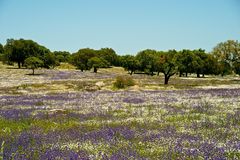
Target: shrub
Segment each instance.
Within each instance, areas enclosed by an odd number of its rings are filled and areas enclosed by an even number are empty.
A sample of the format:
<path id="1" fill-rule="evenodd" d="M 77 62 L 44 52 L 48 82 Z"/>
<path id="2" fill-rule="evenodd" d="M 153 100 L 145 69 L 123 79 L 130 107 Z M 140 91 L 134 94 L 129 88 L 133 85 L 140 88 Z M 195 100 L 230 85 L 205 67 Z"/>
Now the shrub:
<path id="1" fill-rule="evenodd" d="M 114 87 L 119 88 L 124 88 L 135 85 L 135 83 L 133 79 L 131 78 L 133 77 L 127 76 L 118 76 L 116 79 L 115 83 L 114 81 Z"/>

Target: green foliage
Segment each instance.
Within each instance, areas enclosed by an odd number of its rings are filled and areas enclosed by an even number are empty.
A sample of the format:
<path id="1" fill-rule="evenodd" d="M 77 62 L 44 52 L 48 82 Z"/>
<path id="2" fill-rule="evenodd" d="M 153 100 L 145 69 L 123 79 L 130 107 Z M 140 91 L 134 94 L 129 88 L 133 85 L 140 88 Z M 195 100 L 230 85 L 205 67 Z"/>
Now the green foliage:
<path id="1" fill-rule="evenodd" d="M 220 67 L 220 72 L 222 76 L 228 74 L 229 74 L 233 71 L 237 71 L 235 67 L 236 66 L 236 62 L 239 62 L 240 58 L 240 43 L 237 41 L 231 40 L 227 40 L 229 41 L 219 43 L 213 50 L 212 53 L 215 57 L 217 57 Z"/>
<path id="2" fill-rule="evenodd" d="M 49 68 L 53 68 L 57 66 L 62 62 L 66 63 L 69 62 L 82 71 L 94 68 L 94 72 L 97 72 L 97 69 L 102 67 L 117 66 L 121 66 L 131 74 L 135 73 L 135 71 L 140 71 L 150 75 L 158 74 L 161 72 L 165 75 L 165 83 L 167 83 L 169 78 L 177 72 L 178 72 L 181 77 L 183 74 L 188 75 L 188 73 L 196 73 L 198 77 L 203 76 L 206 74 L 215 74 L 213 75 L 221 74 L 222 76 L 230 74 L 234 71 L 235 73 L 239 74 L 240 52 L 240 44 L 238 41 L 230 40 L 220 43 L 213 49 L 212 54 L 207 54 L 203 49 L 191 50 L 184 49 L 179 52 L 172 50 L 165 52 L 148 49 L 141 51 L 135 56 L 130 55 L 122 56 L 118 56 L 112 48 L 103 48 L 99 50 L 96 50 L 88 48 L 80 49 L 77 53 L 71 54 L 65 51 L 56 51 L 52 53 L 45 47 L 31 40 L 27 40 L 21 39 L 17 40 L 13 39 L 8 39 L 6 45 L 0 45 L 0 60 L 7 64 L 11 64 L 17 63 L 19 68 L 24 67 L 25 60 L 29 57 L 37 57 L 44 62 L 43 67 Z"/>
<path id="3" fill-rule="evenodd" d="M 0 42 L 0 54 L 3 54 L 4 53 L 4 49 L 2 44 Z"/>
<path id="4" fill-rule="evenodd" d="M 42 46 L 31 40 L 26 40 L 22 39 L 16 40 L 12 39 L 8 39 L 6 44 L 4 47 L 5 53 L 4 60 L 8 62 L 14 62 L 18 63 L 18 67 L 21 68 L 21 66 L 24 66 L 25 59 L 32 56 L 41 58 L 45 54 L 50 52 L 50 50 L 49 50 L 43 46 Z"/>
<path id="5" fill-rule="evenodd" d="M 190 50 L 184 50 L 180 51 L 177 55 L 177 59 L 178 67 L 179 74 L 181 77 L 184 72 L 186 77 L 187 77 L 188 73 L 193 73 L 194 63 L 195 57 L 192 51 Z"/>
<path id="6" fill-rule="evenodd" d="M 119 88 L 117 89 L 125 88 L 130 86 L 134 86 L 135 85 L 135 81 L 131 78 L 133 77 L 127 76 L 118 76 L 116 79 L 115 83 L 114 81 L 114 87 Z"/>
<path id="7" fill-rule="evenodd" d="M 42 66 L 43 66 L 44 62 L 43 64 L 43 61 L 36 57 L 30 57 L 26 59 L 25 62 L 25 66 L 28 68 L 33 70 L 33 73 L 32 73 L 34 76 L 34 70 Z"/>
<path id="8" fill-rule="evenodd" d="M 55 51 L 53 52 L 56 57 L 57 61 L 60 62 L 69 62 L 71 54 L 69 52 L 65 51 Z"/>
<path id="9" fill-rule="evenodd" d="M 220 69 L 219 71 L 220 66 L 216 57 L 215 57 L 211 54 L 207 54 L 207 59 L 205 61 L 205 69 L 204 74 L 211 74 L 216 75 L 220 74 Z"/>
<path id="10" fill-rule="evenodd" d="M 231 62 L 238 60 L 240 55 L 240 43 L 237 41 L 231 40 L 227 40 L 229 41 L 219 43 L 215 48 L 214 46 L 213 53 L 214 55 L 218 56 L 220 60 L 223 60 L 229 63 L 233 63 Z"/>
<path id="11" fill-rule="evenodd" d="M 54 53 L 46 53 L 43 58 L 44 66 L 44 67 L 49 69 L 50 68 L 55 68 L 55 67 L 60 65 L 60 63 L 58 62 L 56 57 Z"/>
<path id="12" fill-rule="evenodd" d="M 127 70 L 132 76 L 133 71 L 134 72 L 139 68 L 140 64 L 140 63 L 134 56 L 130 55 L 125 55 L 127 56 L 122 56 L 121 59 L 122 66 L 123 66 L 125 70 Z"/>
<path id="13" fill-rule="evenodd" d="M 161 66 L 159 71 L 163 73 L 164 75 L 164 84 L 168 84 L 168 82 L 171 76 L 172 76 L 177 72 L 178 68 L 176 60 L 177 52 L 176 50 L 170 50 L 167 52 L 161 52 L 160 55 L 161 59 L 160 60 L 160 66 Z"/>
<path id="14" fill-rule="evenodd" d="M 234 70 L 236 74 L 240 75 L 240 61 L 238 62 L 234 62 L 233 67 L 234 65 Z"/>
<path id="15" fill-rule="evenodd" d="M 74 53 L 71 57 L 70 62 L 74 65 L 79 69 L 83 71 L 84 70 L 89 70 L 92 68 L 94 68 L 94 72 L 97 72 L 97 69 L 100 68 L 108 67 L 111 65 L 116 65 L 120 62 L 118 62 L 118 57 L 114 50 L 110 48 L 103 48 L 99 50 L 89 49 L 91 48 L 84 48 L 86 49 L 81 49 L 76 53 Z"/>
<path id="16" fill-rule="evenodd" d="M 95 73 L 97 72 L 98 68 L 104 68 L 109 66 L 108 60 L 107 62 L 105 59 L 97 57 L 93 57 L 89 59 L 87 64 L 89 68 L 93 68 Z"/>
<path id="17" fill-rule="evenodd" d="M 174 75 L 177 71 L 177 67 L 176 59 L 177 51 L 173 50 L 169 50 L 168 52 L 158 52 L 154 50 L 147 49 L 147 50 L 142 51 L 137 54 L 136 57 L 128 55 L 127 56 L 123 56 L 121 60 L 122 61 L 122 65 L 126 70 L 130 71 L 130 74 L 137 70 L 143 71 L 148 74 L 153 75 L 154 75 L 154 72 L 162 72 L 165 76 L 165 78 L 164 83 L 167 84 L 170 77 Z"/>
<path id="18" fill-rule="evenodd" d="M 156 58 L 157 51 L 148 49 L 147 49 L 145 50 L 144 50 L 140 52 L 136 55 L 136 59 L 139 61 L 140 65 L 139 70 L 143 71 L 148 74 L 154 74 L 152 73 L 156 70 L 155 67 L 156 61 L 155 56 Z"/>
<path id="19" fill-rule="evenodd" d="M 88 70 L 90 69 L 88 64 L 88 60 L 93 57 L 95 57 L 97 53 L 96 52 L 95 50 L 88 48 L 83 48 L 85 49 L 80 49 L 78 52 L 73 54 L 70 61 L 71 61 L 72 64 L 82 71 L 84 70 Z"/>
<path id="20" fill-rule="evenodd" d="M 205 50 L 199 49 L 197 50 L 193 50 L 193 53 L 195 57 L 194 60 L 193 64 L 194 68 L 194 71 L 197 75 L 197 77 L 200 77 L 200 74 L 204 74 L 206 70 L 206 63 L 205 65 L 207 58 L 207 53 L 206 55 Z"/>
<path id="21" fill-rule="evenodd" d="M 118 64 L 118 57 L 115 51 L 111 48 L 103 48 L 98 51 L 99 57 L 100 57 L 104 59 L 109 62 L 109 65 L 113 66 L 117 66 Z"/>
<path id="22" fill-rule="evenodd" d="M 4 49 L 2 44 L 0 42 L 0 61 L 3 61 L 4 59 Z"/>

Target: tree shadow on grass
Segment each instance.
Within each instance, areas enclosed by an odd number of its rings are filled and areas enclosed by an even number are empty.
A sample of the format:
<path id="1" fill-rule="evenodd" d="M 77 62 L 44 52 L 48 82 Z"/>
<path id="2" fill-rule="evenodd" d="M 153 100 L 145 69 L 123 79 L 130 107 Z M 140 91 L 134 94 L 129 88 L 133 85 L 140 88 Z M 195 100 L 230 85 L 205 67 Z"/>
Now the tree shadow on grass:
<path id="1" fill-rule="evenodd" d="M 30 74 L 26 74 L 24 75 L 33 76 L 40 76 L 45 74 L 42 73 L 34 73 L 36 74 L 28 73 Z"/>
<path id="2" fill-rule="evenodd" d="M 22 67 L 24 68 L 12 67 L 6 67 L 6 69 L 28 69 L 26 68 Z"/>
<path id="3" fill-rule="evenodd" d="M 234 79 L 229 81 L 236 82 L 240 82 L 240 77 L 239 79 Z"/>

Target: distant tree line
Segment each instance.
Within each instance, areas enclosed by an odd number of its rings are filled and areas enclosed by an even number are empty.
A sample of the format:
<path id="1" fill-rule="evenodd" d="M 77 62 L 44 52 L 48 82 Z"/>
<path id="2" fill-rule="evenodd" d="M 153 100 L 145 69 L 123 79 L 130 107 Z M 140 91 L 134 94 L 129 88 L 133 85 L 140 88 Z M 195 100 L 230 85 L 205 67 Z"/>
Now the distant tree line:
<path id="1" fill-rule="evenodd" d="M 37 67 L 49 68 L 47 69 L 53 68 L 57 66 L 62 62 L 68 62 L 71 55 L 69 52 L 62 51 L 58 51 L 52 52 L 50 50 L 43 46 L 31 40 L 19 39 L 20 40 L 11 39 L 7 39 L 7 41 L 5 45 L 0 44 L 0 60 L 7 64 L 11 65 L 15 63 L 17 63 L 19 69 L 20 68 L 25 67 L 33 69 L 33 75 L 34 73 L 34 69 L 39 68 Z"/>
<path id="2" fill-rule="evenodd" d="M 99 50 L 96 50 L 88 48 L 83 48 L 85 49 L 81 49 L 77 52 L 72 54 L 69 62 L 75 66 L 81 71 L 93 69 L 95 73 L 97 72 L 98 68 L 104 68 L 112 66 L 119 66 L 119 60 L 118 56 L 114 50 L 110 48 L 103 48 Z"/>
<path id="3" fill-rule="evenodd" d="M 180 51 L 173 50 L 165 51 L 159 51 L 148 49 L 138 52 L 137 55 L 117 55 L 113 49 L 109 48 L 103 48 L 99 50 L 96 50 L 88 48 L 81 49 L 76 52 L 71 54 L 65 51 L 56 51 L 52 52 L 45 47 L 31 40 L 26 40 L 22 39 L 16 40 L 12 39 L 8 39 L 5 45 L 0 44 L 0 59 L 5 63 L 10 64 L 17 63 L 19 68 L 24 66 L 33 69 L 40 67 L 49 68 L 53 68 L 57 66 L 62 62 L 69 63 L 75 66 L 78 70 L 84 71 L 93 69 L 96 74 L 98 69 L 113 66 L 120 66 L 129 72 L 130 75 L 137 73 L 144 73 L 152 76 L 161 73 L 164 75 L 164 84 L 168 84 L 169 78 L 177 73 L 180 77 L 195 73 L 197 77 L 203 77 L 206 75 L 219 75 L 224 76 L 230 74 L 235 73 L 240 75 L 240 44 L 238 41 L 230 40 L 217 44 L 214 48 L 211 53 L 207 53 L 202 49 L 198 49 L 194 50 L 184 49 Z"/>
<path id="4" fill-rule="evenodd" d="M 130 55 L 121 56 L 121 65 L 131 74 L 139 72 L 145 73 L 151 75 L 162 73 L 164 74 L 164 84 L 168 84 L 170 77 L 176 74 L 180 76 L 188 76 L 188 74 L 195 74 L 199 77 L 207 75 L 219 75 L 224 76 L 230 74 L 234 72 L 240 75 L 240 44 L 238 41 L 228 40 L 228 41 L 220 43 L 215 47 L 211 53 L 207 53 L 202 49 L 198 49 L 194 50 L 184 49 L 180 51 L 173 50 L 165 51 L 159 51 L 147 49 L 139 52 L 136 56 Z"/>

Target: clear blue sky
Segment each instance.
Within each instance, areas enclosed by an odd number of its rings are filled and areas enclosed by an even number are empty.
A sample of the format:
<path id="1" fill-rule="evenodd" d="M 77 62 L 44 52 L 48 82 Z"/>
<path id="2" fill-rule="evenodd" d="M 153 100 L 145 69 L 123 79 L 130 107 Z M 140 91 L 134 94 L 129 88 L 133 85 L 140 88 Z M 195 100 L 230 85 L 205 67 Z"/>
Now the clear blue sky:
<path id="1" fill-rule="evenodd" d="M 139 51 L 147 48 L 161 50 L 175 49 L 179 50 L 184 48 L 189 49 L 203 48 L 209 51 L 218 43 L 229 39 L 240 40 L 240 0 L 0 0 L 0 43 L 5 44 L 7 38 L 20 39 L 18 38 L 31 39 L 45 46 L 51 50 L 64 50 L 72 52 L 76 52 L 78 49 L 87 47 L 97 49 L 105 47 L 110 47 L 116 50 L 118 54 L 135 54 Z"/>

